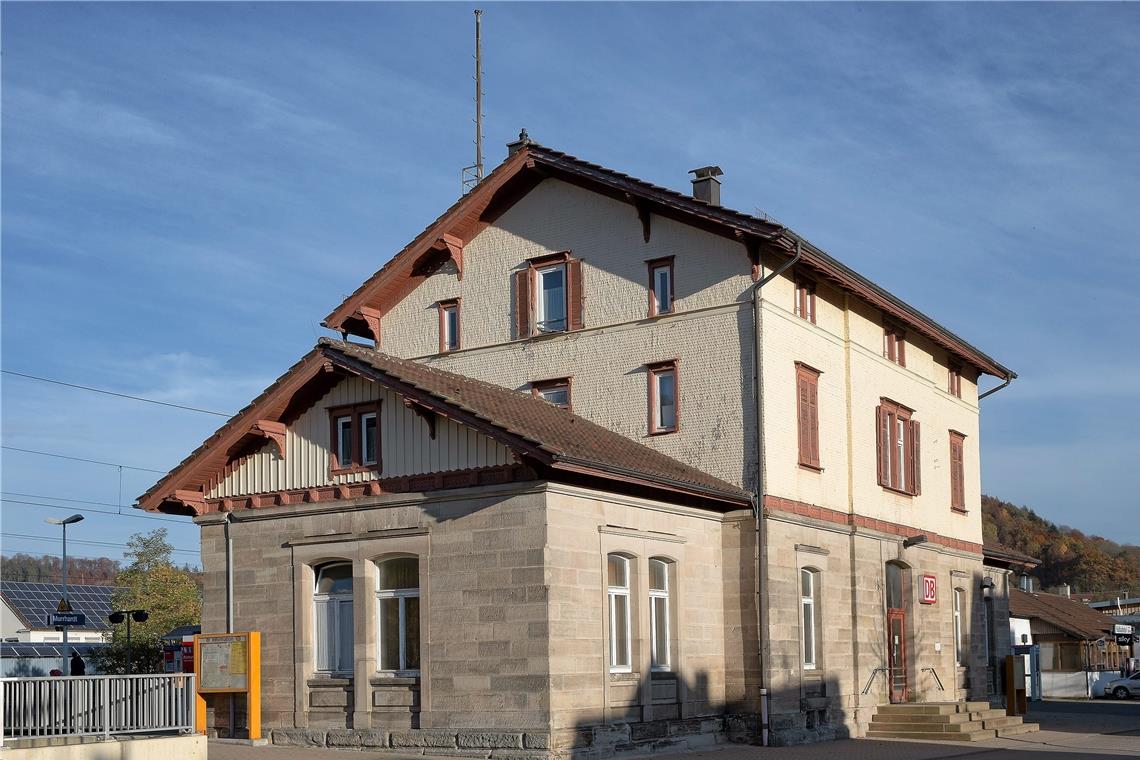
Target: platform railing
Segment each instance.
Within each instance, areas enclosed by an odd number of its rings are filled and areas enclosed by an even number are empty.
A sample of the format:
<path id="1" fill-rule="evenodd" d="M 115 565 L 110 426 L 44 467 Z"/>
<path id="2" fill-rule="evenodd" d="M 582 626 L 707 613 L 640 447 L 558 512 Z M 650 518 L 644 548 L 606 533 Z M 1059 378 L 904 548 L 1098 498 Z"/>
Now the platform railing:
<path id="1" fill-rule="evenodd" d="M 194 728 L 195 690 L 194 674 L 21 678 L 0 678 L 0 728 L 4 742 L 21 739 L 79 736 L 104 736 L 134 733 L 191 732 Z"/>

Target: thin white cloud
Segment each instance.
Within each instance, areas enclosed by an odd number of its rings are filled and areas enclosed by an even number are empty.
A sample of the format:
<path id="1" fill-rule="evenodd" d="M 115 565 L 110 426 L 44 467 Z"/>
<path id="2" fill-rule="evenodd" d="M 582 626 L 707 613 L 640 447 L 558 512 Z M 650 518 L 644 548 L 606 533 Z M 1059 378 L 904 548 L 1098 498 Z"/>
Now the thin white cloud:
<path id="1" fill-rule="evenodd" d="M 176 147 L 184 144 L 184 139 L 178 130 L 163 122 L 113 102 L 97 100 L 80 94 L 72 89 L 52 93 L 40 92 L 22 87 L 9 85 L 5 87 L 3 98 L 5 117 L 37 129 L 58 129 L 86 138 L 100 141 L 141 144 L 149 146 Z"/>

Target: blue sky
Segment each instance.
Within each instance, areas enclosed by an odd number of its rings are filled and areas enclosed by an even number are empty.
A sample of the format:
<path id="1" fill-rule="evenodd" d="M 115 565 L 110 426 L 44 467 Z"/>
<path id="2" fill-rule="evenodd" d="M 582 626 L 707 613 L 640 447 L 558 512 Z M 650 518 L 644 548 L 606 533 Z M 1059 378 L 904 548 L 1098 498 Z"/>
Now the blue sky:
<path id="1" fill-rule="evenodd" d="M 770 214 L 1017 370 L 1022 379 L 983 403 L 983 490 L 1089 532 L 1140 544 L 1140 344 L 1139 340 L 1140 6 L 1125 4 L 487 5 L 484 20 L 488 157 L 496 165 L 521 126 L 542 143 L 676 189 L 688 188 L 687 169 L 711 163 L 723 167 L 725 205 Z M 458 196 L 460 168 L 472 162 L 471 5 L 141 3 L 3 4 L 2 357 L 5 368 L 221 411 L 236 411 L 314 344 L 322 317 Z M 168 469 L 212 432 L 221 419 L 3 377 L 4 444 L 159 470 Z M 15 502 L 120 501 L 117 468 L 3 451 L 3 551 L 54 551 L 56 544 L 11 535 L 58 536 L 42 519 L 68 512 Z M 182 559 L 196 563 L 197 532 L 188 522 L 90 513 L 70 537 L 119 545 L 134 531 L 167 526 Z M 157 475 L 124 469 L 123 504 L 129 504 Z M 118 547 L 75 544 L 79 554 L 118 556 Z"/>

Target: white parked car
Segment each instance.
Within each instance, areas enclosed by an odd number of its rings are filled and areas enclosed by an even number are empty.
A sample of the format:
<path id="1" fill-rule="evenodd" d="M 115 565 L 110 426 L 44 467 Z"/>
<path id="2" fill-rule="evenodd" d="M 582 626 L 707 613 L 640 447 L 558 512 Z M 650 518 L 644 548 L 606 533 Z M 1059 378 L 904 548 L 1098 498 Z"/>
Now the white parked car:
<path id="1" fill-rule="evenodd" d="M 1140 671 L 1128 677 L 1116 679 L 1108 682 L 1105 686 L 1104 692 L 1106 696 L 1110 696 L 1119 699 L 1126 699 L 1132 697 L 1140 697 Z"/>

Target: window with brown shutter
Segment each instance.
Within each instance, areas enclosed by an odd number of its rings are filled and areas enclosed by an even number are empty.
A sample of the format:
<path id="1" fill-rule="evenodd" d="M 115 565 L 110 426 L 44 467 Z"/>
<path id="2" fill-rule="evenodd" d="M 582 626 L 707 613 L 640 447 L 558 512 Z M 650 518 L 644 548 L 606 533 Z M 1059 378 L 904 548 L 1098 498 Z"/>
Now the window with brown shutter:
<path id="1" fill-rule="evenodd" d="M 816 283 L 802 275 L 797 275 L 795 282 L 796 286 L 795 305 L 795 314 L 812 323 L 816 323 Z"/>
<path id="2" fill-rule="evenodd" d="M 905 331 L 900 327 L 889 323 L 884 325 L 884 344 L 883 353 L 884 357 L 900 366 L 906 366 L 905 357 Z"/>
<path id="3" fill-rule="evenodd" d="M 918 495 L 921 491 L 920 428 L 918 421 L 912 419 L 913 410 L 884 398 L 876 410 L 878 482 L 884 487 L 907 495 Z"/>
<path id="4" fill-rule="evenodd" d="M 526 338 L 538 334 L 578 330 L 584 328 L 584 287 L 582 261 L 570 258 L 569 251 L 528 260 L 525 268 L 514 273 L 515 283 L 515 317 L 517 338 Z"/>
<path id="5" fill-rule="evenodd" d="M 966 513 L 964 471 L 964 444 L 965 436 L 957 431 L 949 430 L 950 456 L 951 500 L 951 509 L 957 512 Z"/>
<path id="6" fill-rule="evenodd" d="M 797 361 L 796 367 L 799 455 L 799 465 L 814 469 L 820 470 L 818 408 L 818 379 L 821 372 Z"/>
<path id="7" fill-rule="evenodd" d="M 948 392 L 956 397 L 961 398 L 961 377 L 962 369 L 960 365 L 954 364 L 948 365 Z"/>

